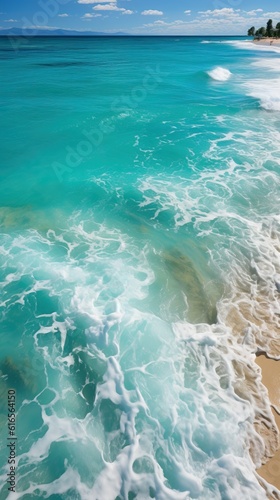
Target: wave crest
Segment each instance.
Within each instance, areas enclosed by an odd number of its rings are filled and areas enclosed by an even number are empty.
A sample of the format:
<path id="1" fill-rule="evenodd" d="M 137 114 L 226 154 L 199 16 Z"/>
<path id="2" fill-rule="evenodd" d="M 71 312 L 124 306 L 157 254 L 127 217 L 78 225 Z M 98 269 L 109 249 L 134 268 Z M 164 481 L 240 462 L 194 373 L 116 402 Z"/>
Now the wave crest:
<path id="1" fill-rule="evenodd" d="M 212 70 L 207 72 L 208 75 L 213 79 L 217 81 L 226 81 L 230 78 L 232 74 L 228 69 L 221 67 L 217 67 Z"/>

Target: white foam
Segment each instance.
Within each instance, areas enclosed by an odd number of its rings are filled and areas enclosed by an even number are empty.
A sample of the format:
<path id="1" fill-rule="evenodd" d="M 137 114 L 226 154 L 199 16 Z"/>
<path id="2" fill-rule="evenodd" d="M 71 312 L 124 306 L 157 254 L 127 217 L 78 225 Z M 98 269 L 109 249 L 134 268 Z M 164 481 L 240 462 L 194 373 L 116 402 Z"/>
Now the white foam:
<path id="1" fill-rule="evenodd" d="M 208 75 L 213 79 L 217 81 L 228 81 L 232 74 L 228 69 L 221 67 L 217 67 L 212 70 L 207 72 Z"/>
<path id="2" fill-rule="evenodd" d="M 257 78 L 248 82 L 244 83 L 244 86 L 247 90 L 247 95 L 255 98 L 260 100 L 260 104 L 263 109 L 270 111 L 280 111 L 280 78 L 268 79 L 257 79 Z"/>
<path id="3" fill-rule="evenodd" d="M 260 43 L 256 42 L 256 43 L 252 42 L 252 40 L 233 40 L 229 41 L 223 41 L 222 43 L 230 44 L 239 49 L 255 51 L 268 52 L 274 52 L 279 53 L 280 51 L 280 46 L 278 45 L 271 45 L 267 44 L 267 45 Z"/>
<path id="4" fill-rule="evenodd" d="M 235 361 L 245 374 L 250 363 L 250 374 L 254 374 L 255 391 L 244 393 L 243 403 L 248 398 L 250 405 L 245 403 L 240 414 L 242 418 L 241 429 L 246 420 L 252 422 L 260 410 L 276 429 L 266 392 L 254 365 L 254 354 L 258 348 L 269 352 L 277 341 L 279 329 L 279 294 L 277 284 L 279 280 L 280 262 L 279 244 L 280 238 L 279 216 L 274 214 L 279 197 L 279 174 L 265 168 L 266 160 L 279 161 L 279 132 L 265 123 L 265 119 L 247 129 L 248 123 L 232 116 L 228 118 L 231 130 L 239 130 L 211 140 L 211 144 L 205 157 L 219 160 L 219 164 L 228 167 L 199 172 L 196 178 L 183 179 L 174 175 L 168 180 L 166 175 L 146 178 L 139 184 L 147 207 L 155 207 L 155 218 L 159 217 L 162 210 L 168 211 L 173 218 L 175 228 L 182 228 L 180 221 L 186 226 L 186 235 L 191 229 L 190 221 L 199 232 L 195 234 L 206 242 L 211 258 L 211 267 L 215 266 L 218 278 L 220 272 L 232 293 L 218 303 L 218 326 L 193 326 L 186 323 L 173 323 L 173 329 L 178 341 L 185 341 L 187 346 L 194 345 L 196 360 L 198 355 L 197 344 L 209 359 L 223 359 L 220 365 L 221 383 L 229 387 L 235 376 L 230 359 Z M 232 453 L 211 464 L 213 475 L 224 472 L 226 477 L 230 470 L 238 468 L 242 477 L 246 477 L 252 466 L 249 458 L 244 462 Z M 258 444 L 253 457 L 259 466 L 264 449 L 262 440 L 255 434 L 253 426 L 249 425 L 247 431 L 252 441 Z M 257 489 L 247 497 L 264 498 L 264 493 L 258 491 L 252 474 L 250 481 L 251 487 Z M 233 486 L 233 490 L 227 489 L 227 497 L 231 499 L 240 487 L 240 483 Z M 207 406 L 206 400 L 207 396 L 202 385 L 194 389 L 205 398 L 203 405 Z M 239 155 L 239 163 L 235 162 L 231 157 L 235 147 Z M 203 370 L 203 355 L 198 362 L 205 377 L 207 370 Z M 202 372 L 195 374 L 195 385 L 201 380 Z M 224 394 L 217 389 L 213 392 L 224 400 Z M 201 257 L 199 253 L 194 263 L 201 266 Z M 225 407 L 234 411 L 232 402 L 227 402 Z M 237 496 L 248 495 L 240 491 Z M 213 376 L 208 382 L 214 384 Z M 206 421 L 203 428 L 208 429 Z M 269 193 L 268 199 L 263 193 Z M 264 196 L 261 202 L 260 193 Z"/>
<path id="5" fill-rule="evenodd" d="M 280 68 L 280 58 L 276 58 L 274 57 L 272 58 L 262 58 L 252 62 L 251 66 L 253 67 L 262 68 L 270 71 L 279 74 Z"/>

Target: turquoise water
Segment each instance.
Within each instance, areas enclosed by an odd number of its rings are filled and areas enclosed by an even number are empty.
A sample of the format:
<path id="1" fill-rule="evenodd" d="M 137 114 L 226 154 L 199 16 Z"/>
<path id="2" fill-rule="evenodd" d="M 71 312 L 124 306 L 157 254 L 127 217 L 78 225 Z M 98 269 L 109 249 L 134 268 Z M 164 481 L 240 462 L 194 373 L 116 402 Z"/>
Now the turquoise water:
<path id="1" fill-rule="evenodd" d="M 278 49 L 258 48 L 241 39 L 165 38 L 29 38 L 14 52 L 8 39 L 0 39 L 2 74 L 1 99 L 3 118 L 0 181 L 0 274 L 1 288 L 0 387 L 1 483 L 0 498 L 100 500 L 261 499 L 267 498 L 255 472 L 264 452 L 264 443 L 252 425 L 259 413 L 273 424 L 274 420 L 254 360 L 258 348 L 279 357 L 275 340 L 279 334 L 279 270 L 280 61 Z M 16 492 L 8 496 L 7 473 L 7 392 L 16 389 L 16 425 L 17 445 Z M 249 371 L 253 381 L 249 389 L 245 381 Z"/>

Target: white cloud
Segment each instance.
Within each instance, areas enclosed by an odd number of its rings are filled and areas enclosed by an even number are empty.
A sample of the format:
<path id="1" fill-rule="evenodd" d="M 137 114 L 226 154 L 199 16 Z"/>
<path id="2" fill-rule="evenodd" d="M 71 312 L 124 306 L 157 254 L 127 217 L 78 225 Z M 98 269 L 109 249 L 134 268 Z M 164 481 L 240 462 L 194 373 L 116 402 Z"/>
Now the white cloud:
<path id="1" fill-rule="evenodd" d="M 146 24 L 143 26 L 150 28 L 163 26 L 168 27 L 174 27 L 185 25 L 185 22 L 181 20 L 176 20 L 172 22 L 167 22 L 159 20 L 156 20 L 156 21 L 152 23 Z"/>
<path id="2" fill-rule="evenodd" d="M 60 17 L 64 18 L 69 17 L 69 14 L 65 13 L 61 14 L 58 14 L 58 17 Z"/>
<path id="3" fill-rule="evenodd" d="M 81 19 L 89 21 L 90 20 L 93 18 L 99 17 L 103 17 L 102 16 L 101 14 L 95 14 L 88 13 L 84 14 L 81 18 Z"/>
<path id="4" fill-rule="evenodd" d="M 184 20 L 179 20 L 170 22 L 161 20 L 155 20 L 154 22 L 137 27 L 129 31 L 132 33 L 141 33 L 157 35 L 221 35 L 246 35 L 249 27 L 254 26 L 257 28 L 263 25 L 264 27 L 269 18 L 273 19 L 274 26 L 280 19 L 280 12 L 265 12 L 261 9 L 256 9 L 256 12 L 230 8 L 217 9 L 204 11 L 199 12 L 197 16 L 193 19 L 189 18 Z"/>
<path id="5" fill-rule="evenodd" d="M 163 14 L 163 12 L 158 10 L 145 10 L 140 14 L 147 16 L 147 15 L 158 16 L 162 16 Z"/>
<path id="6" fill-rule="evenodd" d="M 57 26 L 52 26 L 52 27 L 45 25 L 47 26 L 41 25 L 25 25 L 21 27 L 24 29 L 28 29 L 35 30 L 33 29 L 41 30 L 45 30 L 52 31 L 57 29 L 61 29 L 61 28 Z M 67 30 L 71 31 L 70 29 Z"/>
<path id="7" fill-rule="evenodd" d="M 4 22 L 12 23 L 16 22 L 14 23 L 20 22 L 18 20 L 14 19 L 7 19 L 9 20 L 4 20 Z"/>
<path id="8" fill-rule="evenodd" d="M 108 3 L 103 5 L 99 4 L 92 8 L 95 10 L 106 11 L 119 11 L 126 10 L 121 8 L 120 8 L 115 5 L 112 3 L 108 4 Z"/>
<path id="9" fill-rule="evenodd" d="M 274 18 L 276 20 L 277 18 L 277 23 L 279 18 L 280 20 L 280 11 L 275 11 L 277 12 L 267 12 L 263 14 L 262 13 L 262 17 L 264 17 L 268 19 L 269 18 Z"/>
<path id="10" fill-rule="evenodd" d="M 133 14 L 133 11 L 125 9 L 126 8 L 120 8 L 116 5 L 112 3 L 107 4 L 101 5 L 103 4 L 99 4 L 93 7 L 93 10 L 100 11 L 118 11 L 123 13 L 121 14 L 129 14 L 127 15 Z"/>
<path id="11" fill-rule="evenodd" d="M 263 9 L 254 9 L 256 10 L 247 11 L 246 14 L 249 15 L 256 15 L 258 13 L 263 12 Z"/>
<path id="12" fill-rule="evenodd" d="M 208 16 L 215 17 L 230 17 L 238 15 L 237 13 L 241 11 L 240 10 L 236 10 L 236 11 L 232 8 L 221 8 L 223 9 L 218 9 L 203 11 L 201 11 L 197 12 L 203 16 L 210 17 Z"/>
<path id="13" fill-rule="evenodd" d="M 95 4 L 106 3 L 107 5 L 108 1 L 109 0 L 78 0 L 78 3 L 81 4 Z M 114 3 L 117 1 L 115 0 L 110 0 L 110 3 Z"/>
<path id="14" fill-rule="evenodd" d="M 190 15 L 191 14 L 191 10 L 187 10 L 183 12 L 185 13 L 184 14 Z"/>

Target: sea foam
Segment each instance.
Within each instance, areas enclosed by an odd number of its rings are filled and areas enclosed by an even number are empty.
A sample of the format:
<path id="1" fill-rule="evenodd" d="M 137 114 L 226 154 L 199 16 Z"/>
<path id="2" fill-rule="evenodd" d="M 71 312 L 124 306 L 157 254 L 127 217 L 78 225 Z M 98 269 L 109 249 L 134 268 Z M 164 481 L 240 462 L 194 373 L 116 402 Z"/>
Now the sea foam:
<path id="1" fill-rule="evenodd" d="M 228 69 L 221 67 L 217 67 L 212 70 L 207 72 L 207 73 L 213 80 L 220 81 L 226 81 L 230 78 L 232 74 Z"/>
<path id="2" fill-rule="evenodd" d="M 246 83 L 245 86 L 248 90 L 248 95 L 255 98 L 259 99 L 261 107 L 268 111 L 280 111 L 280 78 L 276 79 L 272 79 L 268 80 L 261 79 L 257 79 Z"/>
<path id="3" fill-rule="evenodd" d="M 244 82 L 242 85 L 246 90 L 247 95 L 258 99 L 262 108 L 268 111 L 280 111 L 280 80 L 279 76 L 280 70 L 280 63 L 279 58 L 271 57 L 262 57 L 252 62 L 250 66 L 254 68 L 255 76 Z M 261 78 L 265 75 L 269 72 L 269 78 Z"/>
<path id="4" fill-rule="evenodd" d="M 254 44 L 252 40 L 231 40 L 227 41 L 223 41 L 222 43 L 231 45 L 235 47 L 235 48 L 255 51 L 266 52 L 274 52 L 279 53 L 280 51 L 280 46 L 278 45 L 268 45 L 270 44 L 265 45 L 261 43 L 255 43 Z"/>

